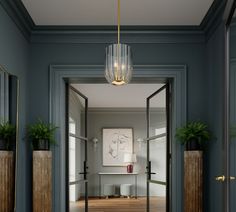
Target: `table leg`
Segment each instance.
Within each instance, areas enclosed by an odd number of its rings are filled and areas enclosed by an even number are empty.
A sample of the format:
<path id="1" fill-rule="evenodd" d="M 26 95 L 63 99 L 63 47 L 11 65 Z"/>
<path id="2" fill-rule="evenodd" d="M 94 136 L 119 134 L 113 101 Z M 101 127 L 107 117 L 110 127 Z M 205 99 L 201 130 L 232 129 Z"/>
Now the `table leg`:
<path id="1" fill-rule="evenodd" d="M 137 175 L 135 175 L 135 197 L 137 200 Z"/>
<path id="2" fill-rule="evenodd" d="M 99 198 L 101 198 L 101 175 L 99 175 Z"/>

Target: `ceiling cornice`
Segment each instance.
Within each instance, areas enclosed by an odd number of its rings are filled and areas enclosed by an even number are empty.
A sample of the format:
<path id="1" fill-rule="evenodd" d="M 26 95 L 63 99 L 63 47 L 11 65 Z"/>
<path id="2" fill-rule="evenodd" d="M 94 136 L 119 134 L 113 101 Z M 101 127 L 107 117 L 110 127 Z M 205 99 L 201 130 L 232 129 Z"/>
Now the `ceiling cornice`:
<path id="1" fill-rule="evenodd" d="M 31 17 L 27 11 L 23 4 L 20 0 L 0 0 L 0 3 L 5 10 L 22 33 L 28 41 L 29 40 L 30 40 L 32 30 L 34 29 L 35 25 Z"/>
<path id="2" fill-rule="evenodd" d="M 205 33 L 201 30 L 185 30 L 181 29 L 175 30 L 143 30 L 139 29 L 139 30 L 132 29 L 122 30 L 121 34 L 122 42 L 129 44 L 139 44 L 172 43 L 201 43 L 205 42 Z M 93 43 L 104 44 L 108 44 L 116 42 L 117 38 L 117 31 L 109 30 L 75 30 L 77 31 L 71 30 L 58 30 L 56 31 L 52 30 L 46 31 L 41 29 L 40 31 L 32 31 L 31 42 L 34 43 L 57 43 L 84 44 L 88 43 L 89 44 Z"/>
<path id="3" fill-rule="evenodd" d="M 116 27 L 112 26 L 37 26 L 20 0 L 0 0 L 0 3 L 27 39 L 32 42 L 68 42 L 72 39 L 70 43 L 112 43 L 117 32 Z M 123 39 L 129 43 L 168 43 L 204 42 L 202 41 L 206 40 L 201 37 L 209 37 L 219 23 L 222 18 L 221 15 L 223 12 L 226 0 L 215 0 L 202 22 L 199 26 L 122 26 L 122 34 L 127 38 Z M 148 40 L 145 42 L 145 36 L 148 36 Z M 135 34 L 138 39 L 133 39 Z M 137 37 L 143 36 L 141 40 Z M 169 38 L 165 38 L 167 34 Z"/>
<path id="4" fill-rule="evenodd" d="M 219 24 L 223 19 L 223 15 L 224 11 L 227 1 L 228 0 L 215 0 L 214 2 L 208 11 L 206 15 L 200 25 L 200 26 L 204 31 L 206 35 L 206 39 L 208 39 L 213 33 Z"/>

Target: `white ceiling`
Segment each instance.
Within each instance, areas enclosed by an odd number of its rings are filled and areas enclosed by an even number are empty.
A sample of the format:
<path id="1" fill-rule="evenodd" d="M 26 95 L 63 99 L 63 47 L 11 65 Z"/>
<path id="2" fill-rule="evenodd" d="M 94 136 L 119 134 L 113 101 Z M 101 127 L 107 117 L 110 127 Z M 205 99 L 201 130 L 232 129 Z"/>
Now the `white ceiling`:
<path id="1" fill-rule="evenodd" d="M 130 84 L 122 86 L 116 86 L 108 84 L 72 84 L 72 86 L 88 97 L 88 104 L 89 108 L 131 108 L 146 108 L 146 98 L 160 88 L 164 84 Z M 151 102 L 151 107 L 159 108 L 163 108 L 165 105 L 165 92 L 163 91 L 155 97 Z"/>
<path id="2" fill-rule="evenodd" d="M 22 0 L 23 3 L 34 21 L 36 25 L 116 25 L 116 20 L 117 0 Z M 213 2 L 213 0 L 121 0 L 121 25 L 199 25 Z"/>

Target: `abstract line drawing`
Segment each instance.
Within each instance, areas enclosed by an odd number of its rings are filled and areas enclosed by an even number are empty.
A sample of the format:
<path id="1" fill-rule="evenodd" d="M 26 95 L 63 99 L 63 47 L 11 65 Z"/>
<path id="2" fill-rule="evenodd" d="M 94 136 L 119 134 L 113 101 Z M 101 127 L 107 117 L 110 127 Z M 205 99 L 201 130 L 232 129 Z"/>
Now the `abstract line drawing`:
<path id="1" fill-rule="evenodd" d="M 132 153 L 133 151 L 133 132 L 132 128 L 103 128 L 103 166 L 125 166 L 127 165 L 123 162 L 124 154 L 127 153 Z"/>

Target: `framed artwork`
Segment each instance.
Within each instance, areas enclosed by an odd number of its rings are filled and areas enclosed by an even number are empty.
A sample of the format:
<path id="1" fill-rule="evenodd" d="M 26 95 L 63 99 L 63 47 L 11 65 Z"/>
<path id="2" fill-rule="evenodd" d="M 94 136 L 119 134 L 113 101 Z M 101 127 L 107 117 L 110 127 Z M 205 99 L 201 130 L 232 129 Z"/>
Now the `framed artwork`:
<path id="1" fill-rule="evenodd" d="M 131 128 L 104 128 L 102 129 L 103 141 L 103 166 L 126 166 L 127 164 L 123 162 L 124 160 L 124 154 L 127 153 L 133 153 L 133 129 Z"/>

